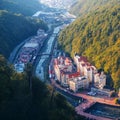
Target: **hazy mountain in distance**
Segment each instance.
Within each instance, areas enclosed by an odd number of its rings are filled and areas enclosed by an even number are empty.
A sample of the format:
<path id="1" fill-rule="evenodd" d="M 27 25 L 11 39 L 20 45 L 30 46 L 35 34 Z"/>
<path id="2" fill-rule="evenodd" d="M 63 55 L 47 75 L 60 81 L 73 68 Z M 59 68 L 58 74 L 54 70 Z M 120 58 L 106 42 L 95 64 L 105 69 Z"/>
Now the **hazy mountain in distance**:
<path id="1" fill-rule="evenodd" d="M 66 8 L 64 9 L 68 8 L 66 9 L 70 8 L 71 5 L 76 1 L 78 0 L 39 0 L 40 2 L 44 4 L 50 6 L 48 7 L 61 8 Z"/>

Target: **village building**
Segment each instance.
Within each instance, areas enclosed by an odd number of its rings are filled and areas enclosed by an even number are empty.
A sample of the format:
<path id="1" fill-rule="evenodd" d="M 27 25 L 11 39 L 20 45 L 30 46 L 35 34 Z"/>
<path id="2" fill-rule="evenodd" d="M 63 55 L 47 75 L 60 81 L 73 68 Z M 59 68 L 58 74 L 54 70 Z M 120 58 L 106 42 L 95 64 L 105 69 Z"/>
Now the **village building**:
<path id="1" fill-rule="evenodd" d="M 77 92 L 79 89 L 83 88 L 81 89 L 87 89 L 89 86 L 89 82 L 87 78 L 83 76 L 81 77 L 77 77 L 69 79 L 69 86 L 70 90 L 75 91 L 73 92 Z"/>
<path id="2" fill-rule="evenodd" d="M 120 87 L 119 90 L 118 95 L 120 101 Z"/>
<path id="3" fill-rule="evenodd" d="M 43 45 L 44 42 L 47 37 L 47 34 L 44 32 L 45 31 L 40 29 L 37 31 L 37 35 L 32 37 L 27 40 L 26 41 L 22 47 L 21 48 L 18 55 L 17 56 L 15 61 L 15 65 L 14 66 L 16 71 L 20 73 L 24 71 L 24 68 L 26 64 L 30 62 L 31 63 L 33 63 L 35 60 L 38 54 L 38 53 Z"/>
<path id="4" fill-rule="evenodd" d="M 95 86 L 91 88 L 91 90 L 92 92 L 97 94 L 106 96 L 111 97 L 114 92 L 115 94 L 115 90 L 113 89 L 108 89 L 104 88 L 100 89 L 99 87 L 95 87 Z"/>
<path id="5" fill-rule="evenodd" d="M 103 95 L 110 97 L 115 91 L 112 89 L 107 89 L 105 88 L 106 84 L 106 76 L 103 71 L 99 72 L 98 71 L 95 66 L 91 65 L 88 61 L 86 57 L 80 56 L 76 54 L 75 53 L 74 60 L 74 61 L 77 67 L 77 71 L 81 73 L 80 74 L 85 76 L 89 81 L 91 84 L 92 82 L 91 91 L 92 92 L 96 94 Z M 72 84 L 74 83 L 72 82 L 71 82 Z"/>
<path id="6" fill-rule="evenodd" d="M 88 61 L 86 57 L 80 56 L 76 54 L 75 53 L 74 60 L 74 61 L 77 67 L 77 71 L 80 72 L 81 75 L 86 76 L 90 83 L 91 82 L 92 83 L 94 79 L 94 74 L 98 72 L 97 71 L 96 67 L 91 65 Z"/>
<path id="7" fill-rule="evenodd" d="M 94 86 L 97 86 L 101 89 L 103 89 L 104 86 L 106 86 L 106 76 L 103 71 L 100 73 L 98 73 L 94 75 Z"/>
<path id="8" fill-rule="evenodd" d="M 69 59 L 71 58 L 61 56 L 59 57 L 55 59 L 54 60 L 54 70 L 56 78 L 59 82 L 60 82 L 61 86 L 66 87 L 71 87 L 69 88 L 75 92 L 80 88 L 82 87 L 83 88 L 87 88 L 89 86 L 89 82 L 87 78 L 83 77 L 84 78 L 83 80 L 81 76 L 84 76 L 80 74 L 81 73 L 73 69 L 73 65 L 71 60 Z M 73 86 L 72 84 L 74 84 L 74 88 Z"/>
<path id="9" fill-rule="evenodd" d="M 106 89 L 106 76 L 103 71 L 99 72 L 98 71 L 96 68 L 96 67 L 89 63 L 86 57 L 80 56 L 76 54 L 75 54 L 74 58 L 74 62 L 76 65 L 76 70 L 72 68 L 75 68 L 72 63 L 71 59 L 67 57 L 63 56 L 59 56 L 59 57 L 54 59 L 53 61 L 54 67 L 53 67 L 55 75 L 56 80 L 62 85 L 60 86 L 66 87 L 70 87 L 68 88 L 74 92 L 77 92 L 80 88 L 85 89 L 89 88 L 91 86 L 91 92 L 96 94 L 105 95 L 110 97 L 115 91 L 112 89 Z M 93 84 L 90 85 L 90 83 L 91 83 Z"/>
<path id="10" fill-rule="evenodd" d="M 61 84 L 63 86 L 67 87 L 68 85 L 68 81 L 67 77 L 68 79 L 68 74 L 72 73 L 73 71 L 73 65 L 71 60 L 67 57 L 59 56 L 61 57 L 59 57 L 55 59 L 54 60 L 54 70 L 56 78 Z"/>

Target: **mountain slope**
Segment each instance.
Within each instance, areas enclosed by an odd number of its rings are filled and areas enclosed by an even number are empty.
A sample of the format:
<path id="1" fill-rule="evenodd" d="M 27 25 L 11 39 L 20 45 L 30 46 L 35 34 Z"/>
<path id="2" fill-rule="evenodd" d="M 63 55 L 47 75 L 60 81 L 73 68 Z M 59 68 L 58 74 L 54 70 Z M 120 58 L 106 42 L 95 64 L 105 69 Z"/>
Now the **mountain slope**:
<path id="1" fill-rule="evenodd" d="M 36 12 L 39 10 L 44 10 L 48 8 L 41 4 L 40 3 L 38 0 L 30 0 L 32 1 L 26 0 L 22 1 L 18 0 L 0 0 L 0 43 L 1 41 L 0 48 L 0 54 L 2 54 L 7 58 L 8 58 L 10 53 L 14 48 L 17 45 L 25 39 L 35 34 L 38 29 L 39 28 L 43 28 L 41 29 L 47 30 L 47 27 L 45 23 L 43 23 L 43 21 L 31 18 L 25 17 L 27 16 L 31 16 Z"/>
<path id="2" fill-rule="evenodd" d="M 8 57 L 10 53 L 16 45 L 17 45 L 25 39 L 37 33 L 35 32 L 40 28 L 45 29 L 46 31 L 47 27 L 43 22 L 39 20 L 35 20 L 30 18 L 27 18 L 19 14 L 14 14 L 10 12 L 6 11 L 4 11 L 0 10 L 0 44 L 1 42 L 0 47 L 0 54 L 2 54 L 6 57 Z"/>
<path id="3" fill-rule="evenodd" d="M 104 5 L 106 6 L 113 5 L 113 6 L 117 4 L 119 2 L 120 2 L 119 0 L 79 0 L 74 4 L 72 5 L 70 11 L 71 13 L 76 15 L 79 16 L 80 16 L 87 13 L 91 11 L 95 11 Z"/>
<path id="4" fill-rule="evenodd" d="M 87 14 L 82 16 L 64 30 L 59 37 L 59 43 L 61 47 L 73 57 L 74 53 L 76 52 L 83 55 L 88 57 L 89 60 L 93 62 L 94 66 L 95 64 L 97 68 L 104 68 L 105 72 L 107 72 L 111 74 L 114 81 L 115 88 L 118 89 L 120 86 L 120 2 L 118 1 L 116 5 L 110 4 L 104 6 L 104 5 L 98 8 L 96 11 L 90 12 Z"/>

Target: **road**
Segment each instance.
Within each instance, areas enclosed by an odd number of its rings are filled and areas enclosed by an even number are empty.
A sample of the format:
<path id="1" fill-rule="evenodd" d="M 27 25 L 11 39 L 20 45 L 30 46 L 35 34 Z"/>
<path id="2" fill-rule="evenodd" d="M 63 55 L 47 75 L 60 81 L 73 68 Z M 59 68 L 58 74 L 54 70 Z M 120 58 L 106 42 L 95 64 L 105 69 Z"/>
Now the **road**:
<path id="1" fill-rule="evenodd" d="M 65 90 L 58 87 L 56 87 L 55 90 L 61 94 L 66 98 L 69 103 L 70 103 L 75 107 L 76 107 L 81 103 L 85 100 L 78 96 L 75 96 L 69 92 Z"/>

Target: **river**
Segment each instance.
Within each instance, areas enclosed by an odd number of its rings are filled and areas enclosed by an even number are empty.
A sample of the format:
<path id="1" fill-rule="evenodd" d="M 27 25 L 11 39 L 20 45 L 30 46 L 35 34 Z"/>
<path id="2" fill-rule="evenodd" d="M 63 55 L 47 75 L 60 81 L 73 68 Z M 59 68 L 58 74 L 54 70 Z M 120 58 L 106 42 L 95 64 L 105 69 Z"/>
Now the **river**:
<path id="1" fill-rule="evenodd" d="M 49 63 L 46 63 L 46 60 L 50 59 L 51 54 L 52 56 L 51 52 L 52 54 L 52 49 L 54 45 L 56 38 L 56 37 L 58 34 L 60 30 L 61 26 L 59 26 L 55 28 L 54 29 L 53 33 L 46 43 L 44 47 L 44 49 L 41 53 L 41 56 L 36 68 L 35 73 L 38 78 L 40 78 L 40 80 L 44 81 L 45 79 L 45 73 L 44 75 L 45 71 L 46 65 L 47 64 Z"/>

